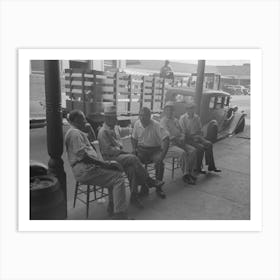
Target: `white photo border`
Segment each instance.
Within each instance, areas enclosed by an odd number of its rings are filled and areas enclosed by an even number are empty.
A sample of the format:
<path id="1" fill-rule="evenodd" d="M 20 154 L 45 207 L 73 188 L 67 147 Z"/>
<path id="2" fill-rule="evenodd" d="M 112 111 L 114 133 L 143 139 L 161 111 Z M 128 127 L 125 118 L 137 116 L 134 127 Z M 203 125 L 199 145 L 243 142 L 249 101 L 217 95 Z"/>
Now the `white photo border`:
<path id="1" fill-rule="evenodd" d="M 161 49 L 150 48 L 144 49 L 131 48 L 127 49 L 122 48 L 112 49 L 102 49 L 18 49 L 18 98 L 19 102 L 18 123 L 18 150 L 19 154 L 18 161 L 18 231 L 78 231 L 99 231 L 126 232 L 137 231 L 238 231 L 262 231 L 262 161 L 260 153 L 262 149 L 262 102 L 262 53 L 260 49 L 191 49 L 183 48 Z M 39 220 L 29 220 L 29 159 L 30 155 L 29 134 L 29 99 L 25 98 L 29 95 L 29 66 L 30 60 L 68 60 L 83 59 L 87 60 L 120 59 L 165 60 L 166 58 L 173 60 L 197 60 L 201 59 L 210 60 L 250 60 L 251 66 L 251 91 L 255 93 L 251 97 L 251 113 L 250 190 L 250 220 L 199 220 L 137 221 L 87 220 L 59 220 L 53 221 Z"/>

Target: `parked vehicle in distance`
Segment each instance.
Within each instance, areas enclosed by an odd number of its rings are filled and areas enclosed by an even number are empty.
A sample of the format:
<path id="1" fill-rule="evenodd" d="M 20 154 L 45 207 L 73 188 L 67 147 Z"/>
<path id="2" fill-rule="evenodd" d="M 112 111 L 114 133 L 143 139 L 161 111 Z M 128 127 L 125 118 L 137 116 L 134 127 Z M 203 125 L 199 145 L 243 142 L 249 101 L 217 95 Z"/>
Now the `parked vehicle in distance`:
<path id="1" fill-rule="evenodd" d="M 202 96 L 200 110 L 200 115 L 201 121 L 203 128 L 203 132 L 205 137 L 212 142 L 215 142 L 230 135 L 244 131 L 245 123 L 245 117 L 246 115 L 243 111 L 239 112 L 237 106 L 231 107 L 230 104 L 230 94 L 224 91 L 216 90 L 204 90 Z M 192 89 L 175 89 L 169 88 L 166 94 L 166 101 L 170 100 L 175 102 L 175 107 L 174 109 L 176 118 L 180 118 L 180 116 L 186 112 L 186 105 L 190 102 L 194 102 L 195 96 L 195 91 Z"/>
<path id="2" fill-rule="evenodd" d="M 231 94 L 232 95 L 249 95 L 250 93 L 249 94 L 249 89 L 244 86 L 240 85 L 224 85 L 223 88 L 224 91 Z"/>

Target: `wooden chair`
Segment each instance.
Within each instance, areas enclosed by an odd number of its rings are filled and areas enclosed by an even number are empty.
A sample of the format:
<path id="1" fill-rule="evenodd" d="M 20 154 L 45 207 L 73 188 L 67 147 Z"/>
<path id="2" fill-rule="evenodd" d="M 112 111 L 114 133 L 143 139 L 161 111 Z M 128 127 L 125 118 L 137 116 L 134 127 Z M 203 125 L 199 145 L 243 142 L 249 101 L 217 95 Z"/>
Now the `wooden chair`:
<path id="1" fill-rule="evenodd" d="M 99 186 L 87 184 L 83 184 L 79 182 L 76 182 L 74 197 L 73 208 L 75 208 L 77 199 L 86 205 L 86 218 L 88 218 L 89 210 L 89 204 L 102 198 L 108 197 L 109 201 L 107 210 L 111 215 L 112 213 L 113 209 L 113 198 L 112 191 Z"/>

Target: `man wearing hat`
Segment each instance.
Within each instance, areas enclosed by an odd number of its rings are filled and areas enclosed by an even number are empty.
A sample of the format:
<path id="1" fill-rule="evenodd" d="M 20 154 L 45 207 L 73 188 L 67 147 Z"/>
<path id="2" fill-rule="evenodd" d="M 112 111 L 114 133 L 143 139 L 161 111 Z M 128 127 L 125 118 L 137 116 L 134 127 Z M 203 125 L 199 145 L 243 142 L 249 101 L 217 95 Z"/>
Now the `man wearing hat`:
<path id="1" fill-rule="evenodd" d="M 87 121 L 82 111 L 78 110 L 74 110 L 69 113 L 68 118 L 71 125 L 65 136 L 65 142 L 68 159 L 72 169 L 75 179 L 80 183 L 97 185 L 112 190 L 113 196 L 114 210 L 113 219 L 128 219 L 126 211 L 127 210 L 124 180 L 122 174 L 122 167 L 116 162 L 104 161 L 99 159 L 97 153 L 91 144 L 88 138 L 93 131 L 91 131 L 90 125 Z"/>
<path id="2" fill-rule="evenodd" d="M 208 171 L 221 172 L 221 169 L 216 168 L 213 153 L 213 146 L 211 142 L 205 139 L 202 135 L 202 127 L 201 123 L 200 118 L 195 112 L 195 107 L 196 107 L 194 103 L 189 103 L 187 106 L 187 112 L 180 117 L 179 123 L 184 133 L 186 138 L 186 142 L 191 145 L 197 149 L 197 171 L 203 174 L 207 173 L 201 169 L 203 157 L 205 153 L 206 166 L 208 164 Z"/>
<path id="3" fill-rule="evenodd" d="M 164 182 L 157 180 L 155 180 L 149 177 L 149 175 L 141 163 L 137 156 L 123 151 L 123 146 L 121 140 L 121 135 L 124 130 L 128 130 L 125 128 L 123 129 L 117 126 L 117 113 L 116 106 L 109 106 L 104 108 L 104 118 L 105 118 L 103 126 L 100 129 L 98 133 L 98 139 L 102 155 L 106 160 L 114 160 L 118 162 L 123 168 L 125 172 L 128 177 L 130 185 L 131 195 L 130 202 L 139 209 L 143 208 L 143 206 L 139 199 L 138 186 L 139 185 L 143 186 L 142 192 L 140 193 L 140 197 L 143 193 L 146 194 L 149 187 L 153 187 L 158 188 L 162 186 Z"/>
<path id="4" fill-rule="evenodd" d="M 178 158 L 183 174 L 183 181 L 189 184 L 195 184 L 196 178 L 196 173 L 195 173 L 197 157 L 196 154 L 196 149 L 190 145 L 186 144 L 184 135 L 178 121 L 174 116 L 174 102 L 168 100 L 164 107 L 164 115 L 161 119 L 160 123 L 169 133 L 170 141 L 170 145 L 167 153 L 167 157 L 173 157 Z"/>

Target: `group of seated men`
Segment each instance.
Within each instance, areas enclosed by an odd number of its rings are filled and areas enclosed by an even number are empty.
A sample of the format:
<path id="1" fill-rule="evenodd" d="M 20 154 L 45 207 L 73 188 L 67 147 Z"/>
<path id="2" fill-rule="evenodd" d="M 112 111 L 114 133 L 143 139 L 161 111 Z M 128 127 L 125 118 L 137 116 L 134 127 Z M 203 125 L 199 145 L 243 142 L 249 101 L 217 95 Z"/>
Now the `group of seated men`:
<path id="1" fill-rule="evenodd" d="M 134 124 L 131 137 L 132 145 L 132 153 L 124 152 L 121 136 L 124 130 L 117 125 L 117 113 L 115 105 L 105 108 L 104 115 L 104 123 L 98 132 L 98 140 L 102 156 L 100 157 L 91 141 L 97 140 L 94 132 L 82 111 L 76 110 L 71 111 L 68 118 L 71 126 L 65 136 L 65 141 L 68 157 L 75 179 L 80 183 L 97 185 L 109 189 L 112 194 L 112 211 L 113 219 L 128 219 L 127 212 L 125 184 L 123 174 L 125 172 L 129 181 L 131 194 L 130 203 L 140 209 L 144 208 L 141 199 L 149 194 L 149 188 L 155 188 L 158 196 L 163 199 L 167 197 L 163 190 L 164 158 L 169 157 L 177 158 L 183 174 L 183 181 L 187 184 L 195 184 L 198 174 L 207 172 L 202 169 L 202 162 L 204 155 L 208 171 L 221 172 L 215 165 L 213 154 L 212 143 L 206 140 L 202 135 L 200 118 L 195 112 L 195 104 L 188 105 L 186 114 L 182 115 L 179 121 L 174 117 L 174 106 L 173 102 L 166 102 L 164 110 L 164 114 L 159 123 L 151 118 L 151 112 L 146 106 L 140 110 L 139 119 Z M 142 164 L 155 163 L 155 179 L 151 178 L 149 174 Z"/>

